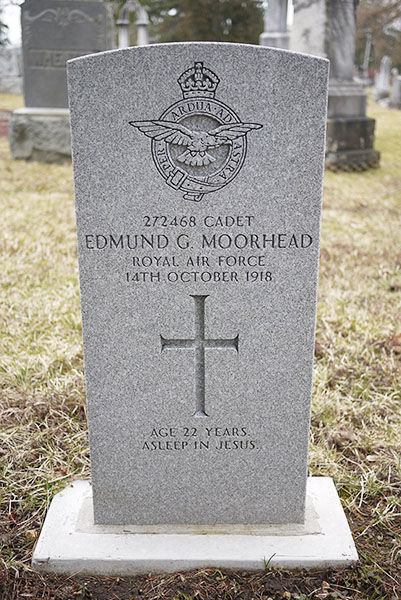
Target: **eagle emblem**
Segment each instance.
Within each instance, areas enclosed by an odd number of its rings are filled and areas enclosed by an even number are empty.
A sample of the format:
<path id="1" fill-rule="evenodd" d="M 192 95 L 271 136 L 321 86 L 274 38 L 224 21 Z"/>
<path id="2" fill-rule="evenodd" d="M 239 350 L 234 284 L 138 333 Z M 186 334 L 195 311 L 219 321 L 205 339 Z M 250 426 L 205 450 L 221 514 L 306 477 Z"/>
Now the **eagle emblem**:
<path id="1" fill-rule="evenodd" d="M 170 107 L 156 120 L 148 120 L 130 121 L 129 124 L 137 129 L 152 140 L 152 156 L 158 170 L 170 187 L 184 192 L 184 199 L 199 202 L 205 194 L 219 190 L 232 181 L 241 169 L 245 159 L 247 147 L 247 135 L 250 131 L 260 129 L 262 125 L 255 123 L 243 123 L 233 110 L 215 98 L 215 91 L 220 81 L 216 74 L 204 67 L 202 62 L 196 62 L 194 66 L 183 73 L 178 80 L 184 98 Z"/>
<path id="2" fill-rule="evenodd" d="M 207 166 L 216 160 L 207 150 L 215 148 L 224 144 L 232 145 L 232 142 L 238 138 L 246 135 L 251 129 L 258 129 L 262 127 L 261 125 L 252 123 L 238 123 L 222 125 L 210 131 L 192 131 L 186 127 L 177 123 L 154 120 L 155 121 L 129 122 L 132 126 L 136 127 L 147 136 L 153 139 L 159 140 L 163 140 L 168 143 L 187 147 L 186 151 L 177 157 L 178 161 L 189 166 L 200 167 Z"/>

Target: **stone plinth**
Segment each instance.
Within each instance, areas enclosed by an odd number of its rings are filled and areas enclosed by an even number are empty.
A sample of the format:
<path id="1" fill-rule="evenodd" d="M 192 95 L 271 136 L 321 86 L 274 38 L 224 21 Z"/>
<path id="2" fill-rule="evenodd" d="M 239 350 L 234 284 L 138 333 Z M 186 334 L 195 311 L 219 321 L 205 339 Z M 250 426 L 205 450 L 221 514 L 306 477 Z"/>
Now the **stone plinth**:
<path id="1" fill-rule="evenodd" d="M 290 39 L 289 33 L 285 32 L 263 32 L 260 36 L 259 40 L 259 44 L 263 46 L 267 46 L 271 47 L 289 49 L 289 37 Z"/>
<path id="2" fill-rule="evenodd" d="M 90 574 L 108 576 L 128 575 L 208 568 L 223 568 L 255 570 L 263 570 L 267 561 L 273 567 L 290 569 L 307 568 L 345 567 L 357 561 L 358 557 L 346 519 L 331 478 L 309 478 L 307 482 L 306 511 L 305 523 L 299 524 L 271 525 L 153 526 L 107 526 L 94 524 L 91 484 L 85 481 L 77 481 L 56 496 L 53 500 L 33 556 L 33 567 L 40 571 L 70 574 Z"/>
<path id="3" fill-rule="evenodd" d="M 35 160 L 46 162 L 62 163 L 71 161 L 71 142 L 69 116 L 69 109 L 22 108 L 13 112 L 9 124 L 9 138 L 12 158 L 16 159 Z"/>
<path id="4" fill-rule="evenodd" d="M 329 86 L 328 103 L 328 118 L 334 118 L 339 117 L 343 118 L 360 117 L 364 117 L 366 113 L 367 97 L 362 85 L 353 81 L 346 81 L 330 80 Z"/>
<path id="5" fill-rule="evenodd" d="M 373 149 L 375 120 L 366 117 L 360 118 L 329 118 L 327 123 L 326 146 L 326 167 L 331 170 L 364 170 L 370 168 L 379 166 L 380 155 L 379 152 Z"/>
<path id="6" fill-rule="evenodd" d="M 326 168 L 333 170 L 364 170 L 380 166 L 380 153 L 374 149 L 374 142 L 375 120 L 366 116 L 366 94 L 361 84 L 354 82 L 347 82 L 331 80 L 329 85 L 328 106 L 328 115 L 326 139 Z"/>

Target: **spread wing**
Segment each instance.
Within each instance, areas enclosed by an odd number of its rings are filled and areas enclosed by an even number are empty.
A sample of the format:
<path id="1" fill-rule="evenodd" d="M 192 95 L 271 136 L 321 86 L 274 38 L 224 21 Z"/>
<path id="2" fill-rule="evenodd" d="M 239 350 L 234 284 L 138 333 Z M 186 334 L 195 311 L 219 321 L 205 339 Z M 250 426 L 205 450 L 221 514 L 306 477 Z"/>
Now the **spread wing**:
<path id="1" fill-rule="evenodd" d="M 163 141 L 174 144 L 187 146 L 193 141 L 193 135 L 191 131 L 182 125 L 168 121 L 152 120 L 150 121 L 132 121 L 128 123 L 137 128 L 147 136 L 158 141 L 164 140 Z"/>
<path id="2" fill-rule="evenodd" d="M 228 144 L 237 138 L 245 136 L 248 132 L 254 129 L 259 129 L 263 127 L 262 125 L 254 123 L 233 123 L 235 124 L 222 125 L 213 130 L 208 132 L 208 136 L 212 137 L 214 141 L 212 144 L 208 143 L 208 147 L 219 146 L 223 144 Z"/>

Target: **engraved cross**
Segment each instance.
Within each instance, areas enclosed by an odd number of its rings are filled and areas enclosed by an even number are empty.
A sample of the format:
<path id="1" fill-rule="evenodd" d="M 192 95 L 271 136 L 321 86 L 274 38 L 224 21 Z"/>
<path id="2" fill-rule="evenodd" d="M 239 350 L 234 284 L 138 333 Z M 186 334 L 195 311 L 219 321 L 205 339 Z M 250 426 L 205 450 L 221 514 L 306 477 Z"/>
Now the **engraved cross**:
<path id="1" fill-rule="evenodd" d="M 178 349 L 195 349 L 195 411 L 194 416 L 204 417 L 208 416 L 205 410 L 205 349 L 215 349 L 234 348 L 238 353 L 239 335 L 231 339 L 205 339 L 205 302 L 208 295 L 191 295 L 195 303 L 195 334 L 194 339 L 167 339 L 161 336 L 161 351 L 169 348 Z"/>

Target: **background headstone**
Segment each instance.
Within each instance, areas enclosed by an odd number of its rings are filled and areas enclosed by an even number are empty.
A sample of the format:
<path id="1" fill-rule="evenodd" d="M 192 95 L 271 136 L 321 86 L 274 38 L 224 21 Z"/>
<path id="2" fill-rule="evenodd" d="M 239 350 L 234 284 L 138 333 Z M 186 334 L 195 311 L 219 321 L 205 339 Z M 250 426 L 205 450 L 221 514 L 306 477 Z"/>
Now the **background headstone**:
<path id="1" fill-rule="evenodd" d="M 267 5 L 265 0 L 264 19 L 264 31 L 260 36 L 259 41 L 260 45 L 265 46 L 281 48 L 289 48 L 289 34 L 287 30 L 287 18 L 288 0 L 268 0 Z"/>
<path id="2" fill-rule="evenodd" d="M 95 518 L 98 523 L 191 523 L 298 523 L 304 520 L 307 451 L 311 389 L 328 62 L 323 60 L 259 47 L 197 43 L 136 48 L 79 59 L 69 65 L 80 270 Z"/>
<path id="3" fill-rule="evenodd" d="M 381 100 L 389 97 L 390 93 L 391 66 L 391 60 L 390 56 L 385 55 L 381 60 L 380 69 L 375 80 L 375 89 L 373 94 L 374 100 Z"/>
<path id="4" fill-rule="evenodd" d="M 120 49 L 134 45 L 140 46 L 149 44 L 148 28 L 150 23 L 148 15 L 144 7 L 140 4 L 138 0 L 128 0 L 122 7 L 119 13 L 117 22 L 118 32 L 118 46 Z M 130 14 L 135 13 L 136 40 L 136 44 L 131 44 L 129 38 Z"/>
<path id="5" fill-rule="evenodd" d="M 401 109 L 401 76 L 399 75 L 398 75 L 393 77 L 390 106 L 393 108 L 400 109 Z"/>
<path id="6" fill-rule="evenodd" d="M 92 0 L 26 0 L 21 8 L 21 16 L 24 68 L 24 94 L 26 107 L 68 108 L 66 73 L 66 61 L 75 57 L 105 50 L 113 47 L 111 19 L 109 8 L 104 2 Z"/>
<path id="7" fill-rule="evenodd" d="M 22 93 L 21 52 L 21 48 L 16 48 L 0 47 L 0 93 L 18 94 Z"/>
<path id="8" fill-rule="evenodd" d="M 333 169 L 354 169 L 359 170 L 378 165 L 380 154 L 373 148 L 375 123 L 374 119 L 366 117 L 366 94 L 362 85 L 353 79 L 356 17 L 355 11 L 359 0 L 294 0 L 294 20 L 291 32 L 290 46 L 291 50 L 324 56 L 330 60 L 330 76 L 328 106 L 328 118 L 326 142 L 326 167 Z"/>
<path id="9" fill-rule="evenodd" d="M 319 56 L 326 56 L 325 42 L 326 40 L 327 16 L 326 11 L 326 0 L 293 0 L 294 13 L 293 24 L 291 29 L 289 46 L 291 50 Z"/>
<path id="10" fill-rule="evenodd" d="M 66 61 L 75 57 L 112 48 L 114 44 L 114 29 L 112 12 L 109 3 L 96 0 L 26 0 L 21 8 L 25 108 L 14 111 L 11 118 L 9 136 L 12 157 L 16 159 L 35 160 L 47 162 L 67 162 L 71 160 L 71 145 L 66 76 Z"/>

